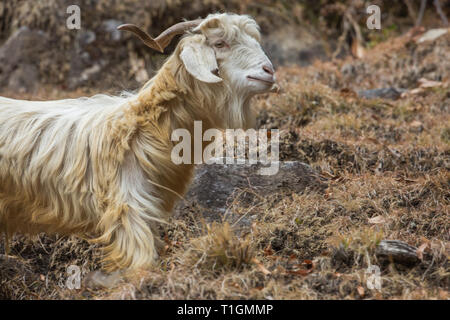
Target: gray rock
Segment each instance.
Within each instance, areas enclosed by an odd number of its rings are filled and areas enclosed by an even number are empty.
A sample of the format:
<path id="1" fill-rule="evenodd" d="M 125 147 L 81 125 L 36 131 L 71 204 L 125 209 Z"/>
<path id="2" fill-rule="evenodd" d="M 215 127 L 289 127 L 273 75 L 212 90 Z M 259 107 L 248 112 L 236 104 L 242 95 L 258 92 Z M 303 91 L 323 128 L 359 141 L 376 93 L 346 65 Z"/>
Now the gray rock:
<path id="1" fill-rule="evenodd" d="M 356 73 L 356 68 L 353 64 L 347 63 L 341 67 L 341 70 L 340 70 L 343 75 L 349 77 L 353 77 Z"/>
<path id="2" fill-rule="evenodd" d="M 395 100 L 399 98 L 400 98 L 401 94 L 406 91 L 406 89 L 390 87 L 388 88 L 383 88 L 366 90 L 362 90 L 357 92 L 358 96 L 363 98 L 370 99 L 374 99 L 378 98 Z"/>
<path id="3" fill-rule="evenodd" d="M 43 52 L 47 51 L 49 47 L 49 39 L 47 34 L 39 30 L 31 30 L 26 27 L 22 27 L 10 36 L 0 48 L 0 88 L 7 88 L 11 90 L 21 92 L 28 91 L 33 91 L 39 85 L 39 68 L 40 58 Z"/>
<path id="4" fill-rule="evenodd" d="M 96 39 L 96 35 L 93 31 L 89 30 L 85 30 L 87 31 L 83 31 L 78 34 L 77 39 L 79 43 L 80 48 L 84 48 L 86 46 L 93 43 Z"/>
<path id="5" fill-rule="evenodd" d="M 287 26 L 285 28 L 278 30 L 274 30 L 263 38 L 263 48 L 268 55 L 275 66 L 282 65 L 287 65 L 294 64 L 302 66 L 307 66 L 311 64 L 316 60 L 326 60 L 328 59 L 324 45 L 311 33 L 306 30 L 300 30 Z"/>
<path id="6" fill-rule="evenodd" d="M 308 188 L 314 188 L 323 189 L 326 185 L 311 167 L 301 162 L 288 161 L 279 163 L 278 173 L 274 175 L 260 175 L 258 170 L 265 166 L 259 164 L 255 165 L 243 164 L 220 165 L 216 164 L 209 165 L 203 164 L 197 167 L 194 180 L 189 190 L 185 196 L 185 201 L 180 201 L 175 210 L 175 216 L 180 217 L 187 215 L 195 206 L 201 212 L 207 222 L 222 221 L 226 218 L 232 221 L 238 220 L 241 227 L 250 226 L 253 219 L 258 216 L 251 209 L 245 218 L 227 211 L 232 202 L 238 197 L 239 206 L 251 208 L 253 204 L 260 202 L 263 198 L 279 196 L 280 200 L 283 194 L 301 193 Z"/>
<path id="7" fill-rule="evenodd" d="M 440 28 L 438 29 L 433 29 L 429 30 L 422 35 L 418 40 L 417 38 L 417 43 L 422 43 L 428 41 L 433 41 L 449 32 L 450 29 L 448 28 Z"/>
<path id="8" fill-rule="evenodd" d="M 397 240 L 382 240 L 377 247 L 376 252 L 377 257 L 382 260 L 386 260 L 406 265 L 414 264 L 420 261 L 417 255 L 417 248 L 411 246 L 404 242 Z"/>
<path id="9" fill-rule="evenodd" d="M 90 271 L 84 278 L 83 281 L 83 287 L 92 289 L 107 288 L 111 288 L 118 284 L 122 279 L 120 271 L 116 271 L 110 274 L 105 273 L 101 270 Z"/>
<path id="10" fill-rule="evenodd" d="M 116 28 L 119 26 L 124 23 L 122 21 L 111 19 L 107 20 L 102 23 L 102 29 L 108 33 L 111 40 L 114 41 L 118 41 L 121 39 L 122 35 L 122 33 Z"/>
<path id="11" fill-rule="evenodd" d="M 8 83 L 6 87 L 10 90 L 18 93 L 33 92 L 38 88 L 39 79 L 39 72 L 38 68 L 34 65 L 26 63 L 23 64 L 12 72 L 9 76 Z"/>

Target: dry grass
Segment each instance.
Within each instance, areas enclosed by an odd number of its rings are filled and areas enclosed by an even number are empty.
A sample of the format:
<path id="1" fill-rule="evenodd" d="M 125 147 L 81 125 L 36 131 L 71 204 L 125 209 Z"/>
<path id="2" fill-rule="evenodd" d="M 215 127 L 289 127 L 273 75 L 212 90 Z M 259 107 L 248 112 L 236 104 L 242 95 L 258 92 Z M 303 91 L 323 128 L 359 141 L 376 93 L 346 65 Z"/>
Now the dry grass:
<path id="1" fill-rule="evenodd" d="M 253 246 L 251 237 L 248 235 L 241 239 L 233 232 L 228 221 L 222 224 L 214 223 L 206 226 L 206 231 L 204 236 L 197 238 L 192 241 L 188 251 L 184 255 L 183 262 L 195 268 L 204 268 L 213 271 L 220 271 L 224 269 L 229 270 L 238 270 L 250 264 L 255 254 L 255 251 Z"/>
<path id="2" fill-rule="evenodd" d="M 450 52 L 450 35 L 415 49 L 425 56 L 406 68 L 402 62 L 409 53 L 404 47 L 396 44 L 408 40 L 401 39 L 375 47 L 364 59 L 319 63 L 307 68 L 281 68 L 278 74 L 284 93 L 259 97 L 254 104 L 260 112 L 259 126 L 282 129 L 281 159 L 307 162 L 327 181 L 328 187 L 324 191 L 312 189 L 302 193 L 274 194 L 263 199 L 256 199 L 251 212 L 257 218 L 248 230 L 236 230 L 226 222 L 218 221 L 206 226 L 200 213 L 195 207 L 181 217 L 172 219 L 170 226 L 160 232 L 167 243 L 156 266 L 125 277 L 122 282 L 108 289 L 94 289 L 84 286 L 79 290 L 60 289 L 58 284 L 65 276 L 66 265 L 77 264 L 90 270 L 99 269 L 98 249 L 78 240 L 41 235 L 33 241 L 17 235 L 12 242 L 12 258 L 2 260 L 0 270 L 0 297 L 17 299 L 86 298 L 111 299 L 441 299 L 449 299 L 450 280 L 449 256 L 450 166 L 450 114 L 449 69 L 439 68 L 430 73 L 424 64 L 442 64 L 442 52 Z M 408 84 L 407 89 L 415 88 L 420 77 L 447 82 L 447 86 L 426 89 L 419 94 L 412 94 L 394 101 L 383 99 L 368 100 L 359 98 L 355 90 Z M 413 265 L 404 265 L 380 259 L 375 252 L 381 239 L 395 239 L 423 249 L 422 260 Z M 367 289 L 365 271 L 370 264 L 381 267 L 382 291 Z M 238 201 L 230 201 L 233 214 L 244 214 L 250 210 Z M 355 78 L 346 77 L 341 71 L 344 65 L 355 66 Z M 386 55 L 390 56 L 389 66 L 380 70 L 380 65 Z M 413 76 L 408 72 L 414 68 L 421 71 Z"/>

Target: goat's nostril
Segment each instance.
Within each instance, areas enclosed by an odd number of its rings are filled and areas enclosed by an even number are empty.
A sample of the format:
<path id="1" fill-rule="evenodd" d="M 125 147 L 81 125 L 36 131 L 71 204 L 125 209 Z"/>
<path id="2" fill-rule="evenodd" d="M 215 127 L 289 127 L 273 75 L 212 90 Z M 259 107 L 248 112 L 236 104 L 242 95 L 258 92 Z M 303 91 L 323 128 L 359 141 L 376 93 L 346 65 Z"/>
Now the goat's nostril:
<path id="1" fill-rule="evenodd" d="M 215 69 L 214 69 L 211 71 L 214 75 L 219 76 L 219 69 L 217 68 Z"/>
<path id="2" fill-rule="evenodd" d="M 265 65 L 261 68 L 263 68 L 263 70 L 271 75 L 275 74 L 274 73 L 274 71 L 272 67 L 267 65 Z"/>

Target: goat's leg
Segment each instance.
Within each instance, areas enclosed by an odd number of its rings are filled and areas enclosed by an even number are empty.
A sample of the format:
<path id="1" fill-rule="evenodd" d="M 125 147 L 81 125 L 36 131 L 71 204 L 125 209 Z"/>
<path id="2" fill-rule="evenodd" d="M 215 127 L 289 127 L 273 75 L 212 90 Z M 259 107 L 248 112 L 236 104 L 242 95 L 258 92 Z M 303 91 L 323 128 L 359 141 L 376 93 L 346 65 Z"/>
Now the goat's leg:
<path id="1" fill-rule="evenodd" d="M 104 248 L 105 254 L 105 264 L 104 268 L 108 271 L 120 269 L 135 269 L 150 266 L 158 256 L 154 232 L 150 226 L 143 213 L 130 207 L 126 204 L 109 208 L 101 219 L 99 225 L 102 230 L 102 235 L 93 241 L 107 244 Z"/>

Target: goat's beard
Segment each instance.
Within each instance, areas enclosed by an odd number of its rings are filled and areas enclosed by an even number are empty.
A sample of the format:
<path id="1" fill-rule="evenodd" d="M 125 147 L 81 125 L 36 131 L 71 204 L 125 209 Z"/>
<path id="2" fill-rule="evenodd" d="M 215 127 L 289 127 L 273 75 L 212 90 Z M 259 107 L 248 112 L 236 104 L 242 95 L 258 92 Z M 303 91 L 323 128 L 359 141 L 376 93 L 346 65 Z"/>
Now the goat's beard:
<path id="1" fill-rule="evenodd" d="M 228 101 L 228 105 L 226 107 L 228 110 L 228 118 L 224 126 L 224 129 L 244 129 L 255 128 L 256 124 L 256 118 L 254 113 L 250 106 L 250 97 L 241 97 L 237 96 L 232 98 Z"/>
<path id="2" fill-rule="evenodd" d="M 251 95 L 242 91 L 233 89 L 227 78 L 223 78 L 223 81 L 219 83 L 206 83 L 198 80 L 188 73 L 183 66 L 176 71 L 174 78 L 181 92 L 185 92 L 183 102 L 189 105 L 189 110 L 195 110 L 195 115 L 193 114 L 193 120 L 203 120 L 208 127 L 219 129 L 243 129 L 254 128 L 256 123 L 255 116 L 250 107 L 250 103 Z"/>

